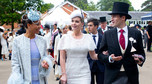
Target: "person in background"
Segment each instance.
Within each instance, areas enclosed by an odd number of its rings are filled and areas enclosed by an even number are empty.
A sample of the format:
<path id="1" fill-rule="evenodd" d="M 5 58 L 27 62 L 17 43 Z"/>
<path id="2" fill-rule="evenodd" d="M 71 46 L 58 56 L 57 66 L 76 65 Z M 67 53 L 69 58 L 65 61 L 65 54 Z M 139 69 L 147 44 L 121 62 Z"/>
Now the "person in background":
<path id="1" fill-rule="evenodd" d="M 59 26 L 59 28 L 61 32 L 57 35 L 55 39 L 54 52 L 54 58 L 55 70 L 55 74 L 57 78 L 55 79 L 58 80 L 59 80 L 62 74 L 61 75 L 60 61 L 60 53 L 58 52 L 61 52 L 57 50 L 58 45 L 59 41 L 64 34 L 67 34 L 67 29 L 68 29 L 66 25 L 63 23 L 62 22 Z"/>
<path id="2" fill-rule="evenodd" d="M 81 31 L 82 33 L 87 34 L 86 29 L 85 31 L 84 26 L 82 26 Z"/>
<path id="3" fill-rule="evenodd" d="M 141 29 L 141 26 L 138 24 L 135 25 L 135 28 L 141 32 L 141 35 L 142 35 L 142 39 L 144 39 L 144 33 L 143 33 L 143 30 Z M 144 41 L 144 40 L 143 40 Z"/>
<path id="4" fill-rule="evenodd" d="M 4 28 L 3 26 L 0 26 L 0 52 L 2 51 L 2 46 L 1 41 L 2 35 L 1 37 L 2 34 L 1 33 L 3 33 L 5 29 Z M 0 59 L 3 60 L 1 52 L 0 55 Z"/>
<path id="5" fill-rule="evenodd" d="M 46 33 L 45 32 L 44 39 L 46 40 L 47 46 L 47 54 L 50 55 L 52 47 L 51 42 L 51 37 L 50 26 L 47 24 L 45 24 L 44 27 L 44 29 Z"/>
<path id="6" fill-rule="evenodd" d="M 26 33 L 18 36 L 15 38 L 14 39 L 12 49 L 12 73 L 9 78 L 8 80 L 8 84 L 44 84 L 48 84 L 47 81 L 47 76 L 49 75 L 52 65 L 52 63 L 50 59 L 50 56 L 47 55 L 46 51 L 47 46 L 46 42 L 42 36 L 36 34 L 39 32 L 39 31 L 41 27 L 40 18 L 40 12 L 33 8 L 36 8 L 34 7 L 29 7 L 28 6 L 29 10 L 26 9 L 26 15 L 25 13 L 22 17 L 23 21 L 23 24 L 26 29 Z"/>
<path id="7" fill-rule="evenodd" d="M 132 28 L 130 28 L 126 25 L 126 21 L 127 19 L 131 19 L 132 17 L 128 14 L 129 4 L 122 2 L 114 2 L 112 13 L 109 13 L 110 16 L 111 14 L 111 20 L 113 24 L 114 27 L 116 27 L 104 33 L 101 43 L 101 46 L 98 55 L 98 59 L 105 63 L 105 74 L 104 79 L 105 77 L 104 84 L 139 84 L 139 77 L 138 66 L 136 65 L 142 66 L 145 61 L 145 53 L 143 47 L 141 32 L 136 29 Z M 104 51 L 108 51 L 108 54 L 106 55 L 105 56 L 102 52 Z"/>
<path id="8" fill-rule="evenodd" d="M 12 50 L 12 45 L 14 37 L 13 38 L 13 33 L 9 33 L 9 38 L 7 39 L 9 46 L 8 45 L 9 51 L 9 60 L 11 60 Z"/>
<path id="9" fill-rule="evenodd" d="M 70 24 L 68 27 L 68 29 L 67 34 L 71 34 L 73 32 Z"/>
<path id="10" fill-rule="evenodd" d="M 2 57 L 2 61 L 5 61 L 6 59 L 6 55 L 7 57 L 9 52 L 8 51 L 7 42 L 6 38 L 7 40 L 7 31 L 6 30 L 2 30 L 5 31 L 0 33 L 1 35 L 1 39 L 2 51 L 1 50 Z"/>
<path id="11" fill-rule="evenodd" d="M 104 82 L 104 70 L 105 68 L 103 62 L 102 62 L 98 60 L 92 60 L 88 54 L 88 60 L 90 65 L 91 75 L 91 84 L 103 84 Z M 89 19 L 87 23 L 88 30 L 92 37 L 97 48 L 95 49 L 95 53 L 98 53 L 99 51 L 100 45 L 102 38 L 102 34 L 97 31 L 97 29 L 99 25 L 99 23 L 97 19 L 91 18 L 93 19 Z"/>
<path id="12" fill-rule="evenodd" d="M 26 33 L 26 29 L 25 29 L 23 24 L 21 24 L 20 26 L 21 28 L 15 33 L 18 35 L 20 35 Z M 22 21 L 23 21 L 23 20 L 22 19 Z"/>
<path id="13" fill-rule="evenodd" d="M 144 48 L 146 48 L 147 44 L 148 37 L 147 34 L 147 26 L 144 26 L 143 32 L 144 36 Z"/>
<path id="14" fill-rule="evenodd" d="M 51 38 L 51 47 L 52 45 L 51 54 L 54 59 L 54 47 L 55 39 L 59 32 L 58 28 L 57 27 L 57 22 L 55 22 L 53 26 L 55 28 L 53 29 L 51 35 L 52 33 Z"/>
<path id="15" fill-rule="evenodd" d="M 152 37 L 152 21 L 150 21 L 148 22 L 147 31 L 148 41 L 147 48 L 147 52 L 152 52 L 151 49 Z"/>
<path id="16" fill-rule="evenodd" d="M 104 32 L 113 28 L 114 27 L 107 26 L 107 24 L 106 17 L 100 17 L 100 21 L 99 19 L 101 28 L 99 29 L 98 30 L 99 33 L 104 34 Z"/>

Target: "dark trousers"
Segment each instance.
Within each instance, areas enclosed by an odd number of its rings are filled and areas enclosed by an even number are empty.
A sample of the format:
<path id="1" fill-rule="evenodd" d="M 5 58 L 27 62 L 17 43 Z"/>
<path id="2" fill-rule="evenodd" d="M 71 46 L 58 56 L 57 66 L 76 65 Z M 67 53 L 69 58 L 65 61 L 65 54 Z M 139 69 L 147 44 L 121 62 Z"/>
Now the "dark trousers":
<path id="1" fill-rule="evenodd" d="M 114 82 L 111 83 L 114 84 L 131 84 L 128 82 L 128 78 L 125 72 L 119 72 Z"/>
<path id="2" fill-rule="evenodd" d="M 144 48 L 146 48 L 147 42 L 148 39 L 147 34 L 144 34 Z"/>
<path id="3" fill-rule="evenodd" d="M 98 69 L 96 72 L 91 72 L 91 84 L 99 84 L 104 84 L 104 72 L 100 72 Z M 95 79 L 96 79 L 96 83 L 95 83 Z M 95 77 L 96 77 L 97 78 L 95 78 Z"/>
<path id="4" fill-rule="evenodd" d="M 151 35 L 149 40 L 148 38 L 148 42 L 147 49 L 149 52 L 151 48 L 152 39 L 152 36 Z"/>

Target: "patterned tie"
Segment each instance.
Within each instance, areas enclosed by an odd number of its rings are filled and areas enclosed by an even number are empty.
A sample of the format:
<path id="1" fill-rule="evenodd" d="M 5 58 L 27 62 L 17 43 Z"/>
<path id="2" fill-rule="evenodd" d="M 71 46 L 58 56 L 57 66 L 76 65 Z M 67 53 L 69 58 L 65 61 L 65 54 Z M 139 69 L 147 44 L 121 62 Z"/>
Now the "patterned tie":
<path id="1" fill-rule="evenodd" d="M 92 35 L 93 39 L 96 45 L 96 38 L 95 40 L 96 35 Z"/>
<path id="2" fill-rule="evenodd" d="M 123 50 L 125 49 L 125 39 L 123 34 L 124 30 L 122 29 L 118 32 L 121 32 L 119 40 L 119 42 Z"/>

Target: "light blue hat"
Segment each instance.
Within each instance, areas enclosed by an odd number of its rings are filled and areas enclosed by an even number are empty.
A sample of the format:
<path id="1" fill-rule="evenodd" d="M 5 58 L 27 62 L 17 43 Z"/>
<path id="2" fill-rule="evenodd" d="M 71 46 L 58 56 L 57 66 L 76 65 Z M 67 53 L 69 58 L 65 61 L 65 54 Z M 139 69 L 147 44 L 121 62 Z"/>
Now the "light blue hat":
<path id="1" fill-rule="evenodd" d="M 32 9 L 31 8 L 27 14 L 28 19 L 30 19 L 32 21 L 38 21 L 40 18 L 40 14 L 41 16 L 40 12 Z"/>
<path id="2" fill-rule="evenodd" d="M 38 7 L 32 6 L 34 7 L 30 7 L 26 8 L 26 12 L 22 17 L 23 21 L 24 20 L 28 20 L 29 19 L 33 22 L 34 21 L 38 21 L 40 19 L 41 15 L 42 14 L 38 11 L 37 10 Z M 23 18 L 26 14 L 27 15 L 27 19 L 25 19 Z"/>

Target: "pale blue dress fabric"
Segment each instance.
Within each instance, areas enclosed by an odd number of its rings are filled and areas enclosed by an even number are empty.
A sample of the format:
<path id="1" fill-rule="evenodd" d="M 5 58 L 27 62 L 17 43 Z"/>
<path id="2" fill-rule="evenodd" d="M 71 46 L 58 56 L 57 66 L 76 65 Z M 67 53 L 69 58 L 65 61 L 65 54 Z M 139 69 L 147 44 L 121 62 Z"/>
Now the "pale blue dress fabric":
<path id="1" fill-rule="evenodd" d="M 35 42 L 35 39 L 31 39 L 30 42 L 31 46 L 30 44 L 31 54 L 31 70 L 32 80 L 32 84 L 40 84 L 39 79 L 39 65 L 40 59 L 40 55 L 39 51 Z"/>

